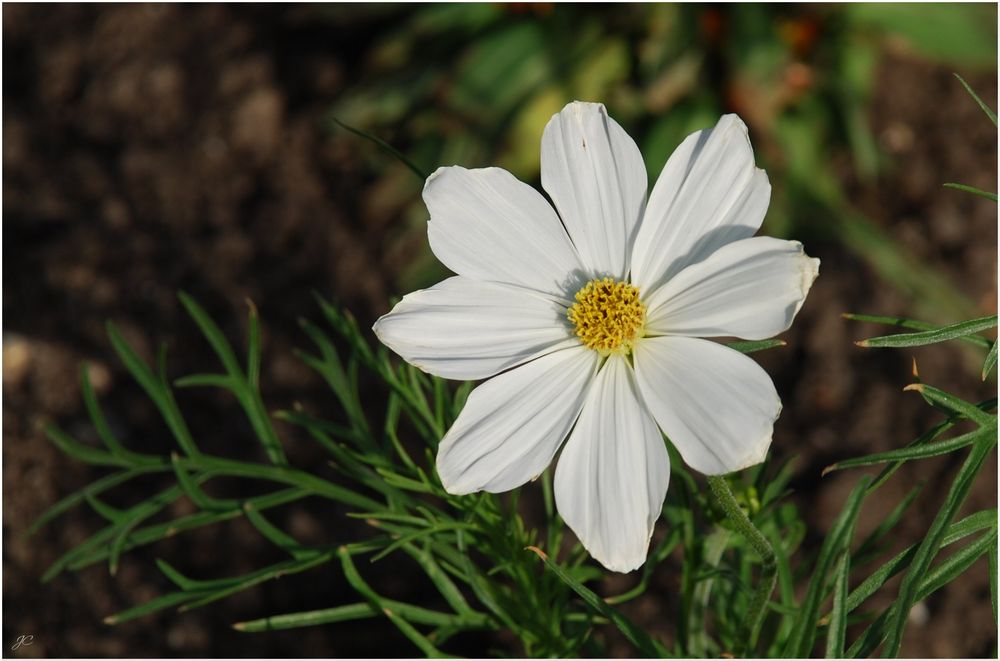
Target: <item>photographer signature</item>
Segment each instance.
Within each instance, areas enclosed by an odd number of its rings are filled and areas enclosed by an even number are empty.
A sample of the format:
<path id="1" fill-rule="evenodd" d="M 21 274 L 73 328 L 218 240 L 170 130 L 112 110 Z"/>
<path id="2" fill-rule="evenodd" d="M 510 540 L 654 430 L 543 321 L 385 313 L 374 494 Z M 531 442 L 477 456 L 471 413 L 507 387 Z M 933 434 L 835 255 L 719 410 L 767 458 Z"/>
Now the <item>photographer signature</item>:
<path id="1" fill-rule="evenodd" d="M 10 650 L 15 651 L 21 647 L 32 646 L 34 637 L 33 635 L 19 635 L 13 645 Z"/>

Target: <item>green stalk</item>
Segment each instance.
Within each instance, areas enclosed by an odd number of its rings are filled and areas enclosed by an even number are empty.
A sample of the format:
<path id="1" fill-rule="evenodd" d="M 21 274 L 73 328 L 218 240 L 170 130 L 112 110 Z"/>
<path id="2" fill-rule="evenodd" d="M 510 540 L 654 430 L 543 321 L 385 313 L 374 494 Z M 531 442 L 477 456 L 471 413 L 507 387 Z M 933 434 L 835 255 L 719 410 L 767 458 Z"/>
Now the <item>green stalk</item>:
<path id="1" fill-rule="evenodd" d="M 764 536 L 753 524 L 740 507 L 725 477 L 721 476 L 708 476 L 708 481 L 717 502 L 737 531 L 743 536 L 762 559 L 760 580 L 750 602 L 746 623 L 748 631 L 746 649 L 737 651 L 737 656 L 742 656 L 755 647 L 766 612 L 766 606 L 775 587 L 777 578 L 777 568 L 776 557 L 770 544 Z"/>

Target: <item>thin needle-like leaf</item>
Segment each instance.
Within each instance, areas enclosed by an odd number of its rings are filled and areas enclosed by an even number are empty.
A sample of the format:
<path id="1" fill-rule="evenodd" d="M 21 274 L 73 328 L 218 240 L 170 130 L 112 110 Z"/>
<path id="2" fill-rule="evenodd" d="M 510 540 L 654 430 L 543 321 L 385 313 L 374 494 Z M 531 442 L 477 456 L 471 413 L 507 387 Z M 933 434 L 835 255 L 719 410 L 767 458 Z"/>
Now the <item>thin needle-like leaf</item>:
<path id="1" fill-rule="evenodd" d="M 911 333 L 874 337 L 856 342 L 858 346 L 870 348 L 890 348 L 909 347 L 927 345 L 976 334 L 997 327 L 997 314 L 984 317 L 929 330 Z"/>
<path id="2" fill-rule="evenodd" d="M 178 591 L 169 593 L 153 599 L 140 605 L 103 618 L 106 625 L 114 625 L 131 620 L 196 599 L 200 594 L 196 592 Z"/>
<path id="3" fill-rule="evenodd" d="M 997 533 L 995 528 L 971 544 L 950 556 L 922 579 L 916 596 L 918 601 L 924 600 L 931 596 L 935 591 L 966 570 L 982 555 L 989 552 L 992 545 L 996 543 Z M 889 621 L 895 617 L 899 606 L 899 602 L 895 602 L 887 609 L 870 625 L 847 651 L 846 656 L 850 658 L 869 657 L 886 637 Z"/>
<path id="4" fill-rule="evenodd" d="M 419 530 L 413 531 L 402 536 L 373 557 L 371 561 L 375 562 L 385 557 L 402 546 L 413 542 L 423 537 L 431 536 L 435 533 L 451 530 L 468 530 L 472 531 L 476 530 L 476 526 L 463 522 L 455 521 L 430 525 Z"/>
<path id="5" fill-rule="evenodd" d="M 995 538 L 988 554 L 988 566 L 990 586 L 990 593 L 991 605 L 993 612 L 994 621 L 997 621 L 998 611 L 998 566 L 998 549 L 997 542 Z"/>
<path id="6" fill-rule="evenodd" d="M 917 545 L 912 545 L 879 567 L 851 592 L 847 599 L 846 611 L 852 612 L 871 596 L 891 578 L 908 567 L 912 561 L 917 551 Z M 949 528 L 940 546 L 947 546 L 972 534 L 996 525 L 997 515 L 997 509 L 992 509 L 978 512 L 952 524 Z"/>
<path id="7" fill-rule="evenodd" d="M 534 547 L 527 548 L 537 555 L 544 563 L 546 567 L 575 592 L 592 608 L 612 622 L 626 638 L 644 654 L 651 657 L 666 656 L 666 650 L 663 646 L 619 611 L 608 604 L 595 593 L 574 579 L 559 565 L 551 560 L 544 552 Z"/>
<path id="8" fill-rule="evenodd" d="M 949 182 L 942 185 L 947 188 L 958 190 L 969 193 L 997 202 L 998 200 L 997 194 L 986 191 L 970 186 L 962 184 Z"/>
<path id="9" fill-rule="evenodd" d="M 90 494 L 86 494 L 85 499 L 92 509 L 96 512 L 103 518 L 111 523 L 117 524 L 123 521 L 126 517 L 125 513 L 121 510 L 110 506 L 100 500 L 97 496 Z"/>
<path id="10" fill-rule="evenodd" d="M 238 631 L 251 633 L 313 626 L 364 619 L 377 616 L 381 614 L 371 603 L 361 602 L 331 608 L 278 615 L 233 624 L 232 628 Z"/>
<path id="11" fill-rule="evenodd" d="M 997 125 L 997 115 L 982 100 L 965 80 L 959 74 L 955 73 L 955 76 L 980 107 L 996 128 Z"/>
<path id="12" fill-rule="evenodd" d="M 777 339 L 768 339 L 759 341 L 734 341 L 727 344 L 728 347 L 740 352 L 747 354 L 776 347 L 786 346 L 787 343 L 783 340 Z"/>
<path id="13" fill-rule="evenodd" d="M 300 487 L 314 493 L 354 507 L 369 509 L 379 509 L 381 504 L 372 499 L 324 479 L 312 473 L 297 469 L 244 462 L 203 455 L 197 463 L 187 459 L 181 459 L 179 465 L 189 469 L 199 469 L 208 470 L 219 474 L 259 479 Z"/>
<path id="14" fill-rule="evenodd" d="M 45 427 L 45 435 L 64 453 L 80 461 L 91 464 L 109 466 L 130 467 L 131 463 L 126 458 L 114 455 L 104 450 L 80 443 L 68 435 L 55 425 L 50 424 Z"/>
<path id="15" fill-rule="evenodd" d="M 217 325 L 199 304 L 185 292 L 179 291 L 178 297 L 188 313 L 196 323 L 223 365 L 230 374 L 243 376 L 243 371 L 229 343 Z"/>
<path id="16" fill-rule="evenodd" d="M 943 327 L 925 322 L 900 317 L 873 315 L 854 313 L 843 313 L 842 317 L 850 320 L 895 326 L 920 331 L 934 331 L 939 330 Z M 992 343 L 985 338 L 974 334 L 961 336 L 957 339 L 988 349 Z"/>
<path id="17" fill-rule="evenodd" d="M 246 301 L 249 310 L 248 317 L 248 339 L 247 362 L 247 376 L 248 382 L 253 390 L 259 390 L 260 384 L 261 354 L 259 321 L 257 307 L 248 297 Z"/>
<path id="18" fill-rule="evenodd" d="M 844 648 L 847 626 L 847 617 L 846 600 L 848 593 L 848 582 L 851 563 L 849 549 L 844 548 L 838 561 L 834 576 L 833 602 L 827 630 L 826 658 L 842 658 L 844 654 Z"/>
<path id="19" fill-rule="evenodd" d="M 998 342 L 994 341 L 984 362 L 984 365 L 982 369 L 981 377 L 984 382 L 997 364 L 998 354 Z"/>
<path id="20" fill-rule="evenodd" d="M 981 536 L 970 544 L 952 554 L 929 572 L 921 583 L 917 593 L 917 601 L 925 599 L 925 595 L 936 591 L 949 583 L 966 570 L 976 559 L 990 552 L 997 542 L 997 529 L 995 525 L 990 531 Z"/>
<path id="21" fill-rule="evenodd" d="M 273 524 L 250 503 L 245 503 L 242 509 L 248 521 L 265 537 L 281 549 L 287 552 L 295 559 L 302 559 L 315 553 L 315 551 L 305 547 L 291 536 Z"/>
<path id="22" fill-rule="evenodd" d="M 186 468 L 182 467 L 180 456 L 173 452 L 171 456 L 171 463 L 180 486 L 195 505 L 203 510 L 216 512 L 232 510 L 240 506 L 239 501 L 234 499 L 219 500 L 208 496 L 200 486 L 199 480 L 190 476 Z"/>
<path id="23" fill-rule="evenodd" d="M 883 652 L 885 656 L 897 656 L 902 642 L 903 633 L 911 607 L 916 601 L 920 585 L 940 547 L 949 525 L 963 503 L 983 463 L 995 444 L 995 438 L 992 442 L 986 440 L 974 445 L 951 487 L 944 503 L 934 520 L 903 579 L 895 605 L 896 610 L 890 622 L 888 636 Z"/>
<path id="24" fill-rule="evenodd" d="M 921 383 L 915 383 L 904 388 L 905 391 L 917 391 L 930 403 L 944 409 L 949 412 L 966 418 L 976 423 L 982 427 L 997 427 L 997 417 L 986 412 L 980 407 L 951 394 L 929 385 Z"/>
<path id="25" fill-rule="evenodd" d="M 202 387 L 214 387 L 234 391 L 238 389 L 238 384 L 228 375 L 222 374 L 200 373 L 183 376 L 174 380 L 174 385 L 179 388 Z"/>
<path id="26" fill-rule="evenodd" d="M 263 582 L 285 575 L 304 571 L 329 560 L 333 555 L 332 550 L 324 553 L 317 553 L 305 560 L 292 560 L 275 564 L 239 577 L 201 581 L 187 578 L 164 562 L 158 562 L 159 567 L 173 582 L 187 587 L 175 592 L 168 593 L 138 606 L 105 618 L 105 623 L 114 624 L 133 619 L 176 605 L 180 605 L 179 611 L 190 610 L 221 599 Z"/>
<path id="27" fill-rule="evenodd" d="M 951 439 L 894 450 L 841 461 L 824 468 L 822 472 L 824 476 L 833 471 L 894 461 L 904 462 L 909 460 L 927 458 L 950 453 L 974 443 L 991 434 L 996 434 L 996 425 L 990 425 Z"/>
<path id="28" fill-rule="evenodd" d="M 447 574 L 442 569 L 439 564 L 428 550 L 428 545 L 424 545 L 423 549 L 418 549 L 414 544 L 408 544 L 403 547 L 405 552 L 417 561 L 425 573 L 448 603 L 458 614 L 465 616 L 476 616 L 487 617 L 472 609 L 459 589 Z"/>
<path id="29" fill-rule="evenodd" d="M 957 414 L 952 414 L 949 418 L 932 427 L 912 441 L 905 447 L 913 447 L 930 442 L 956 425 L 964 416 Z M 873 492 L 883 485 L 905 462 L 891 462 L 881 470 L 869 487 L 869 493 Z M 996 408 L 997 399 L 994 397 L 975 404 L 976 408 L 983 412 L 988 412 Z"/>
<path id="30" fill-rule="evenodd" d="M 255 632 L 303 627 L 369 618 L 384 615 L 371 602 L 360 602 L 326 609 L 279 615 L 233 624 L 234 629 L 244 632 Z M 481 628 L 487 625 L 487 620 L 483 618 L 468 617 L 458 618 L 452 615 L 389 599 L 382 599 L 381 603 L 387 608 L 401 615 L 411 622 L 433 626 L 453 626 L 458 621 L 460 629 Z"/>
<path id="31" fill-rule="evenodd" d="M 200 453 L 168 387 L 160 380 L 127 342 L 112 322 L 107 323 L 107 333 L 113 348 L 127 369 L 155 404 L 180 447 L 190 457 L 198 457 Z"/>
<path id="32" fill-rule="evenodd" d="M 172 469 L 164 465 L 133 468 L 106 476 L 71 494 L 62 499 L 45 511 L 28 529 L 24 535 L 31 536 L 47 523 L 87 499 L 88 495 L 97 495 L 137 476 L 150 473 L 168 471 Z"/>
<path id="33" fill-rule="evenodd" d="M 129 534 L 123 547 L 123 552 L 128 550 L 164 539 L 188 530 L 194 529 L 242 516 L 242 508 L 236 508 L 226 512 L 199 512 L 166 522 L 138 528 Z M 304 498 L 310 493 L 301 489 L 291 488 L 256 497 L 249 500 L 260 510 L 278 506 Z M 106 559 L 110 550 L 105 546 L 77 555 L 69 565 L 70 569 L 77 570 Z"/>
<path id="34" fill-rule="evenodd" d="M 155 562 L 162 573 L 172 582 L 184 591 L 209 591 L 229 587 L 238 582 L 241 577 L 235 577 L 207 580 L 202 580 L 192 579 L 184 575 L 164 560 L 157 558 Z"/>
<path id="35" fill-rule="evenodd" d="M 339 553 L 345 577 L 354 589 L 380 611 L 412 642 L 428 657 L 439 658 L 447 656 L 437 649 L 429 639 L 417 630 L 403 617 L 387 605 L 381 596 L 374 592 L 362 578 L 355 567 L 349 551 L 345 548 L 341 548 Z"/>
<path id="36" fill-rule="evenodd" d="M 396 149 L 381 139 L 375 136 L 348 125 L 334 116 L 333 121 L 346 130 L 356 135 L 372 142 L 385 152 L 393 157 L 409 168 L 422 183 L 427 179 L 427 175 L 409 159 Z"/>
<path id="37" fill-rule="evenodd" d="M 249 379 L 241 367 L 232 348 L 220 329 L 200 305 L 182 290 L 178 295 L 181 302 L 206 338 L 228 373 L 229 379 L 228 386 L 237 397 L 270 461 L 277 466 L 287 466 L 288 462 L 279 439 L 264 405 L 258 388 L 254 386 L 254 379 Z M 259 340 L 256 329 L 255 309 L 251 307 L 250 315 L 251 347 L 248 352 L 250 360 L 259 362 Z M 250 368 L 259 369 L 258 365 Z"/>
<path id="38" fill-rule="evenodd" d="M 856 520 L 860 512 L 860 506 L 866 495 L 870 477 L 865 475 L 852 491 L 841 513 L 835 521 L 821 549 L 812 572 L 812 578 L 791 634 L 784 647 L 783 656 L 794 658 L 804 658 L 811 654 L 817 630 L 817 624 L 820 604 L 827 593 L 827 584 L 832 565 L 839 554 L 849 548 L 851 534 Z"/>
<path id="39" fill-rule="evenodd" d="M 852 564 L 859 565 L 870 559 L 868 556 L 875 553 L 879 542 L 892 530 L 912 504 L 923 488 L 923 482 L 913 487 L 901 501 L 869 534 L 860 544 L 852 557 Z"/>
<path id="40" fill-rule="evenodd" d="M 264 582 L 285 576 L 303 572 L 329 561 L 335 553 L 331 551 L 322 552 L 316 551 L 306 556 L 290 560 L 272 565 L 256 571 L 239 578 L 237 582 L 211 593 L 201 595 L 196 599 L 185 604 L 178 610 L 182 612 L 195 609 L 225 598 Z"/>
<path id="41" fill-rule="evenodd" d="M 133 452 L 127 449 L 120 443 L 108 424 L 94 392 L 90 377 L 90 371 L 86 364 L 80 366 L 79 377 L 83 399 L 89 415 L 99 436 L 111 454 L 124 458 L 134 466 L 155 466 L 164 464 L 160 457 Z"/>

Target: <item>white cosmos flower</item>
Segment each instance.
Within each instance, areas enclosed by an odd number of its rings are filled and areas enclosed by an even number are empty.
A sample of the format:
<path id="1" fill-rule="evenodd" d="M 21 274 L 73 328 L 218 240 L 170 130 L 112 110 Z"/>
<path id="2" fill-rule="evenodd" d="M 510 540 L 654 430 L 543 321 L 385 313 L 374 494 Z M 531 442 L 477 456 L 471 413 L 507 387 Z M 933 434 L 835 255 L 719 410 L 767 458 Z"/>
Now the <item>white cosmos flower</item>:
<path id="1" fill-rule="evenodd" d="M 449 379 L 490 379 L 478 386 L 439 446 L 436 468 L 449 493 L 505 492 L 539 476 L 563 445 L 553 481 L 558 511 L 592 556 L 612 571 L 629 572 L 642 564 L 667 491 L 670 467 L 661 429 L 689 466 L 707 475 L 723 474 L 763 462 L 782 405 L 770 377 L 753 359 L 707 338 L 729 336 L 753 340 L 769 338 L 789 328 L 818 272 L 819 261 L 805 255 L 800 243 L 755 235 L 769 203 L 770 187 L 765 171 L 756 168 L 746 126 L 736 115 L 726 115 L 712 128 L 689 135 L 668 160 L 647 201 L 647 174 L 637 145 L 598 103 L 573 102 L 555 115 L 545 128 L 541 148 L 541 181 L 555 208 L 542 195 L 501 168 L 442 167 L 427 179 L 422 196 L 431 214 L 428 231 L 431 250 L 456 275 L 432 287 L 409 294 L 373 326 L 380 340 L 417 368 Z"/>

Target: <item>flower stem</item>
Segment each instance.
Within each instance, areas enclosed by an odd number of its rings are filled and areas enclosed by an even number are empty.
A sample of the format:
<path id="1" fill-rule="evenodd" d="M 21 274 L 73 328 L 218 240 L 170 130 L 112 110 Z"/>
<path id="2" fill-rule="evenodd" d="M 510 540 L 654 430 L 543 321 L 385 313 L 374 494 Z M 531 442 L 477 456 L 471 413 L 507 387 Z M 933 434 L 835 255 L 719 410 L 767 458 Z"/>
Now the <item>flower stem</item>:
<path id="1" fill-rule="evenodd" d="M 746 650 L 751 650 L 755 647 L 766 612 L 766 605 L 775 587 L 777 578 L 777 568 L 775 554 L 770 544 L 761 532 L 755 527 L 739 505 L 725 477 L 721 476 L 708 476 L 708 482 L 717 501 L 734 527 L 749 543 L 762 559 L 762 565 L 760 579 L 751 600 L 746 621 L 748 630 L 745 650 L 737 650 L 737 655 L 743 655 Z"/>

